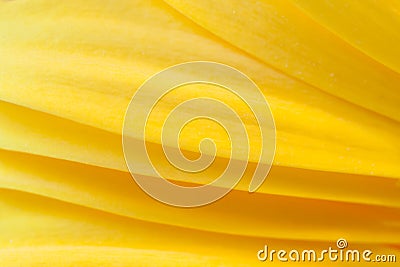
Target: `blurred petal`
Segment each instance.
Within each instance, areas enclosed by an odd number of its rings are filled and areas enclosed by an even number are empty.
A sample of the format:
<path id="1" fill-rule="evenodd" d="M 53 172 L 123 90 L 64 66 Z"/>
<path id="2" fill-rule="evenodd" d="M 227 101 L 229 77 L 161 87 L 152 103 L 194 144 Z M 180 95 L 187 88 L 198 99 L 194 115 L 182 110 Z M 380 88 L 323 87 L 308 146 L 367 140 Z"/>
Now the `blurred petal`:
<path id="1" fill-rule="evenodd" d="M 398 91 L 400 84 L 400 75 L 390 70 L 361 53 L 308 17 L 288 1 L 277 0 L 249 1 L 245 2 L 237 0 L 227 1 L 222 3 L 208 0 L 195 1 L 167 0 L 168 3 L 189 18 L 211 32 L 281 71 L 333 95 L 398 121 L 400 121 L 400 95 Z M 391 47 L 396 45 L 395 40 L 389 40 Z M 385 6 L 385 3 L 379 4 Z"/>
<path id="2" fill-rule="evenodd" d="M 386 66 L 400 73 L 400 51 L 397 46 L 400 42 L 400 36 L 397 31 L 400 27 L 400 2 L 395 0 L 383 1 L 366 0 L 362 1 L 348 1 L 344 0 L 322 1 L 292 0 L 297 6 L 303 10 L 318 23 L 327 28 L 350 44 Z"/>
<path id="3" fill-rule="evenodd" d="M 345 237 L 353 246 L 387 254 L 399 251 L 400 237 L 400 116 L 400 78 L 397 52 L 398 4 L 392 0 L 377 4 L 371 1 L 348 3 L 342 1 L 310 3 L 301 0 L 283 1 L 268 0 L 243 2 L 235 0 L 225 2 L 162 0 L 78 1 L 74 0 L 57 3 L 47 0 L 0 1 L 0 224 L 0 258 L 4 266 L 250 266 L 259 264 L 255 253 L 266 244 L 279 249 L 325 249 L 340 237 Z M 252 148 L 248 168 L 242 180 L 232 192 L 217 202 L 197 209 L 180 209 L 162 204 L 150 198 L 134 183 L 124 161 L 121 139 L 125 111 L 133 94 L 148 77 L 169 66 L 192 60 L 217 61 L 237 68 L 254 80 L 268 101 L 274 116 L 277 133 L 277 150 L 273 168 L 264 185 L 254 194 L 246 192 L 252 174 L 258 161 L 259 142 L 257 128 L 248 107 L 238 98 L 212 86 L 182 87 L 163 98 L 155 115 L 150 117 L 147 143 L 152 158 L 169 179 L 187 186 L 207 183 L 222 171 L 230 155 L 230 145 L 225 132 L 206 123 L 184 129 L 180 137 L 184 155 L 197 156 L 199 139 L 209 135 L 216 140 L 218 151 L 214 167 L 192 177 L 166 165 L 159 136 L 164 118 L 173 107 L 187 99 L 204 95 L 222 100 L 234 108 L 245 123 Z M 251 105 L 261 105 L 260 100 L 249 93 L 246 97 Z M 198 110 L 186 109 L 186 113 L 195 114 Z M 145 169 L 138 168 L 140 174 L 147 174 Z M 287 263 L 273 262 L 279 266 Z"/>
<path id="4" fill-rule="evenodd" d="M 266 244 L 273 247 L 289 250 L 294 248 L 299 250 L 312 248 L 317 250 L 321 250 L 333 245 L 330 241 L 312 240 L 312 242 L 304 240 L 262 238 L 215 233 L 145 222 L 115 215 L 27 193 L 11 190 L 0 190 L 0 209 L 2 234 L 0 240 L 3 245 L 0 254 L 3 264 L 10 263 L 6 266 L 55 266 L 96 266 L 95 263 L 104 264 L 109 263 L 113 266 L 127 266 L 134 258 L 136 266 L 171 266 L 175 264 L 179 266 L 205 266 L 196 264 L 236 266 L 252 266 L 261 263 L 257 260 L 256 252 Z M 377 239 L 374 243 L 364 242 L 356 242 L 350 235 L 348 239 L 353 248 L 370 249 L 377 253 L 393 253 L 393 248 L 386 243 L 380 243 Z M 217 213 L 212 219 L 218 220 Z M 277 260 L 275 264 L 284 264 Z M 337 267 L 338 262 L 332 263 Z"/>
<path id="5" fill-rule="evenodd" d="M 162 2 L 137 4 L 131 1 L 121 1 L 111 7 L 107 5 L 100 6 L 90 1 L 84 5 L 71 1 L 64 5 L 54 5 L 39 0 L 31 2 L 10 2 L 3 5 L 0 27 L 5 41 L 0 44 L 1 60 L 0 99 L 86 124 L 121 135 L 124 113 L 130 97 L 145 78 L 167 66 L 189 60 L 211 60 L 224 62 L 236 67 L 250 75 L 261 88 L 268 100 L 275 118 L 278 136 L 275 164 L 281 166 L 393 177 L 400 177 L 397 163 L 400 159 L 398 139 L 400 132 L 399 124 L 329 95 L 294 79 L 281 74 L 249 57 L 225 43 L 221 43 L 198 27 L 184 19 Z M 122 158 L 109 160 L 110 156 L 87 159 L 83 156 L 68 156 L 69 159 L 120 169 L 124 168 Z M 184 150 L 197 151 L 198 145 L 195 141 L 199 133 L 192 129 L 181 139 L 189 140 L 183 145 Z M 29 150 L 35 153 L 65 158 L 69 151 L 53 150 L 51 154 L 38 150 L 33 151 L 34 146 L 29 146 Z M 5 148 L 28 151 L 20 148 L 4 138 Z M 217 150 L 219 156 L 228 157 L 227 144 Z M 46 138 L 52 135 L 44 130 L 50 122 L 40 126 Z M 158 138 L 154 134 L 149 136 L 149 141 L 157 143 Z M 151 44 L 163 42 L 164 51 Z M 189 90 L 185 95 L 176 97 L 178 101 L 191 94 Z M 205 94 L 212 94 L 212 89 L 201 91 Z M 17 116 L 28 118 L 21 110 Z M 247 112 L 239 108 L 238 112 L 245 116 Z M 250 158 L 254 162 L 258 155 L 252 154 Z M 383 152 L 386 156 L 384 161 L 381 156 Z M 94 140 L 100 140 L 104 136 L 99 136 Z M 46 23 L 50 18 L 53 23 Z M 111 144 L 117 144 L 115 139 Z M 84 145 L 86 141 L 79 141 Z"/>
<path id="6" fill-rule="evenodd" d="M 137 219 L 166 224 L 216 232 L 259 237 L 316 240 L 334 240 L 339 236 L 351 236 L 354 242 L 383 242 L 395 244 L 400 241 L 400 236 L 392 233 L 400 231 L 400 225 L 396 225 L 396 221 L 400 221 L 400 210 L 398 206 L 398 193 L 388 191 L 388 196 L 395 204 L 396 208 L 385 207 L 373 205 L 347 203 L 317 199 L 309 199 L 256 193 L 250 194 L 244 191 L 233 191 L 228 195 L 214 204 L 195 209 L 180 209 L 162 204 L 149 197 L 133 182 L 128 173 L 87 166 L 86 165 L 15 153 L 3 152 L 1 156 L 1 183 L 2 187 L 34 193 L 76 204 Z M 378 185 L 384 184 L 378 181 Z"/>
<path id="7" fill-rule="evenodd" d="M 121 136 L 113 134 L 43 113 L 22 108 L 8 103 L 0 102 L 0 120 L 2 127 L 2 134 L 0 138 L 0 146 L 4 149 L 35 154 L 119 170 L 126 171 L 121 145 Z M 274 194 L 285 195 L 372 204 L 398 207 L 400 203 L 399 194 L 400 186 L 396 186 L 397 179 L 392 179 L 376 176 L 365 176 L 313 170 L 309 171 L 291 167 L 273 167 L 266 181 L 259 191 Z M 191 176 L 181 172 L 173 172 L 170 167 L 166 175 L 173 180 L 203 184 L 220 172 L 220 166 L 215 167 L 203 175 Z M 4 166 L 14 166 L 15 162 L 29 162 L 28 159 L 19 158 L 18 153 L 5 154 L 2 157 L 4 161 Z M 248 170 L 237 188 L 243 190 L 247 189 L 255 164 L 250 164 Z M 384 164 L 382 170 L 389 169 L 389 152 L 385 152 L 388 158 L 376 159 L 377 163 Z M 157 162 L 164 163 L 159 159 L 163 158 L 158 149 L 159 145 L 152 144 L 152 151 L 159 151 L 154 157 Z M 38 170 L 49 165 L 44 161 L 39 161 L 29 167 L 37 166 Z M 68 176 L 76 171 L 66 171 L 65 180 L 69 180 Z M 397 171 L 397 164 L 395 160 L 392 164 L 393 171 Z M 18 183 L 18 178 L 11 178 L 14 182 Z M 379 152 L 376 152 L 376 157 L 381 157 Z M 22 168 L 18 164 L 15 169 Z M 55 174 L 47 175 L 51 178 Z M 144 169 L 141 174 L 146 174 Z M 127 172 L 125 177 L 130 177 Z M 352 153 L 351 149 L 348 153 Z M 224 160 L 220 158 L 216 160 Z"/>

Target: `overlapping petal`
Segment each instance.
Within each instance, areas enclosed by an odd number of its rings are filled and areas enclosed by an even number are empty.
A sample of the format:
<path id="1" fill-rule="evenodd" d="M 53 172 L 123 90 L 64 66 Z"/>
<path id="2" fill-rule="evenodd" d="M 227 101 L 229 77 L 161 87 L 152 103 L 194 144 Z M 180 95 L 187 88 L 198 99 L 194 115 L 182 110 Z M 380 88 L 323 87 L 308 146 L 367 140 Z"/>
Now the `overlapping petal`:
<path id="1" fill-rule="evenodd" d="M 323 249 L 342 236 L 354 246 L 388 254 L 397 253 L 400 242 L 400 142 L 400 93 L 400 80 L 397 41 L 399 5 L 394 1 L 377 2 L 313 1 L 186 1 L 173 0 L 163 1 L 69 1 L 58 3 L 46 0 L 21 1 L 0 2 L 0 228 L 0 257 L 4 266 L 127 266 L 251 266 L 259 264 L 255 254 L 265 244 L 286 249 L 305 248 Z M 192 60 L 209 60 L 231 65 L 249 75 L 261 89 L 272 109 L 277 129 L 277 150 L 273 168 L 265 184 L 254 195 L 245 192 L 257 161 L 256 153 L 251 154 L 247 172 L 233 192 L 218 202 L 198 209 L 179 209 L 163 205 L 150 198 L 135 185 L 126 169 L 121 143 L 124 114 L 131 97 L 145 79 L 168 66 Z M 244 117 L 248 117 L 248 110 L 237 103 L 237 99 L 223 94 L 212 87 L 199 86 L 193 90 L 183 90 L 162 100 L 159 116 L 167 115 L 168 107 L 187 98 L 202 94 L 224 99 Z M 164 169 L 170 179 L 185 184 L 203 184 L 221 170 L 217 167 L 192 179 L 169 168 Z M 156 116 L 150 123 L 149 143 L 157 163 L 163 163 L 158 134 L 163 123 Z M 207 132 L 189 128 L 182 133 L 182 148 L 186 154 L 197 153 L 199 138 Z M 229 157 L 229 144 L 221 140 L 216 161 L 222 165 Z M 251 141 L 256 135 L 252 121 L 246 121 Z M 212 135 L 223 140 L 224 132 L 216 128 Z M 248 95 L 252 105 L 260 105 L 259 101 Z"/>

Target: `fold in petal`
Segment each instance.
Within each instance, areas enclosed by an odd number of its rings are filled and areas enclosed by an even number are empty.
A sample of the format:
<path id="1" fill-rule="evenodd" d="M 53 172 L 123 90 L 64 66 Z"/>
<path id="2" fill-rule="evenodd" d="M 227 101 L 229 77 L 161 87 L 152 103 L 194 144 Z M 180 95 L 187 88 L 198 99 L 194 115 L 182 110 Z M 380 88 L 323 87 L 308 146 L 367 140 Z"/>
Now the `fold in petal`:
<path id="1" fill-rule="evenodd" d="M 130 1 L 121 1 L 113 7 L 97 5 L 95 1 L 81 5 L 72 0 L 61 6 L 55 6 L 44 1 L 24 2 L 17 1 L 3 4 L 0 26 L 4 41 L 0 46 L 1 75 L 0 84 L 0 99 L 52 114 L 121 135 L 124 113 L 130 98 L 137 88 L 146 78 L 167 66 L 189 60 L 212 60 L 227 63 L 245 72 L 258 84 L 270 104 L 277 127 L 277 151 L 274 164 L 281 166 L 400 178 L 397 163 L 400 159 L 398 139 L 400 132 L 399 124 L 360 107 L 326 94 L 315 88 L 284 75 L 253 59 L 232 46 L 219 40 L 184 18 L 167 5 L 160 2 L 138 4 Z M 87 163 L 102 161 L 102 166 L 123 169 L 122 161 L 118 163 L 109 157 L 92 160 L 79 156 L 67 158 Z M 189 151 L 197 151 L 199 144 L 195 142 L 198 131 L 191 129 L 181 138 L 187 141 L 182 148 Z M 229 144 L 218 149 L 218 156 L 227 157 Z M 157 143 L 158 137 L 149 135 L 149 141 Z M 191 95 L 189 89 L 184 96 L 178 96 L 177 101 Z M 14 142 L 6 141 L 3 148 L 12 147 Z M 258 155 L 252 153 L 249 158 L 254 162 Z M 366 93 L 362 92 L 357 94 L 361 101 Z M 204 95 L 213 93 L 210 89 L 202 91 Z M 239 108 L 238 113 L 246 116 L 246 112 Z M 38 6 L 37 12 L 32 12 L 32 6 Z M 163 43 L 162 52 L 156 44 Z M 28 117 L 20 112 L 17 116 Z M 384 161 L 381 156 L 383 152 L 386 156 Z M 100 136 L 94 140 L 100 140 L 104 136 Z M 388 96 L 383 90 L 382 95 Z M 39 125 L 44 129 L 48 126 Z M 45 23 L 51 19 L 52 23 Z M 360 80 L 354 76 L 355 81 Z"/>
<path id="2" fill-rule="evenodd" d="M 369 0 L 357 2 L 331 1 L 309 2 L 300 0 L 202 1 L 159 0 L 81 1 L 0 1 L 0 245 L 1 266 L 258 266 L 257 252 L 266 245 L 274 249 L 326 249 L 340 238 L 346 238 L 352 248 L 367 249 L 383 254 L 399 254 L 400 234 L 400 93 L 400 80 L 397 43 L 399 5 L 394 0 L 377 3 Z M 217 202 L 197 209 L 182 209 L 164 205 L 147 196 L 134 182 L 126 167 L 121 144 L 125 111 L 133 94 L 147 78 L 169 66 L 192 60 L 220 62 L 235 67 L 250 77 L 259 87 L 270 105 L 276 125 L 277 149 L 272 169 L 265 182 L 256 193 L 248 194 L 247 187 L 257 164 L 260 145 L 256 124 L 247 106 L 238 98 L 212 86 L 183 87 L 164 97 L 150 120 L 146 140 L 153 162 L 171 180 L 185 186 L 207 184 L 222 171 L 230 155 L 230 143 L 222 129 L 203 122 L 182 130 L 179 143 L 184 155 L 195 158 L 198 154 L 199 140 L 209 134 L 219 146 L 213 167 L 191 177 L 166 164 L 161 145 L 160 132 L 164 117 L 179 103 L 192 97 L 207 96 L 222 100 L 235 109 L 244 122 L 252 148 L 248 167 L 242 180 L 228 195 Z M 248 93 L 243 96 L 253 106 L 262 105 L 261 100 Z M 184 112 L 197 116 L 199 110 L 188 108 Z M 324 266 L 348 264 L 325 261 Z M 136 168 L 140 175 L 148 174 L 145 168 Z M 143 141 L 133 134 L 129 137 L 138 143 Z M 311 267 L 321 263 L 295 263 Z M 288 265 L 275 260 L 274 266 Z M 351 265 L 365 266 L 363 262 Z"/>
<path id="3" fill-rule="evenodd" d="M 2 134 L 0 138 L 0 147 L 7 150 L 34 154 L 92 165 L 114 170 L 127 171 L 121 145 L 121 136 L 46 114 L 3 102 L 0 102 L 0 119 L 2 126 Z M 400 180 L 390 178 L 368 175 L 354 175 L 342 173 L 313 170 L 307 170 L 284 166 L 282 167 L 274 166 L 266 181 L 258 191 L 274 194 L 333 200 L 359 203 L 363 203 L 397 207 L 400 203 L 399 194 L 400 187 L 395 185 Z M 159 145 L 155 144 L 149 144 L 153 153 L 154 162 L 170 180 L 204 184 L 209 182 L 221 172 L 226 164 L 226 158 L 217 158 L 216 160 L 221 163 L 198 175 L 190 175 L 182 172 L 178 172 L 168 164 L 161 160 L 164 156 Z M 251 179 L 252 172 L 257 165 L 250 163 L 241 183 L 235 188 L 242 190 L 247 190 L 248 184 Z M 389 158 L 389 151 L 384 161 L 379 152 L 375 153 L 376 168 L 389 170 L 390 163 Z M 38 161 L 35 165 L 39 167 L 49 165 L 44 161 Z M 396 160 L 392 162 L 393 171 L 397 170 Z M 144 168 L 139 174 L 148 174 Z M 16 158 L 18 154 L 11 154 L 10 158 Z M 357 153 L 353 156 L 357 161 Z M 5 159 L 10 157 L 4 154 Z M 65 173 L 74 173 L 72 170 Z M 14 115 L 10 119 L 9 114 Z M 340 146 L 339 142 L 334 146 Z M 364 151 L 363 156 L 368 155 Z M 350 149 L 349 154 L 354 152 Z"/>
<path id="4" fill-rule="evenodd" d="M 336 244 L 329 242 L 314 240 L 310 241 L 302 240 L 262 238 L 215 233 L 145 222 L 114 215 L 91 209 L 35 195 L 12 190 L 0 190 L 1 195 L 0 204 L 0 211 L 3 218 L 1 224 L 2 233 L 0 240 L 3 245 L 0 254 L 3 263 L 7 266 L 55 266 L 95 266 L 95 264 L 109 264 L 113 266 L 126 266 L 134 260 L 136 266 L 173 266 L 202 266 L 206 265 L 249 266 L 260 264 L 257 258 L 257 251 L 268 245 L 272 248 L 289 250 L 294 249 L 302 250 L 311 248 L 320 251 Z M 393 248 L 384 243 L 367 243 L 353 242 L 350 235 L 348 240 L 353 248 L 362 250 L 369 249 L 376 253 L 386 254 L 393 253 Z M 325 265 L 345 264 L 342 262 L 333 262 L 325 261 Z M 287 264 L 277 261 L 273 264 Z M 353 263 L 359 266 L 366 263 Z M 314 263 L 306 262 L 307 266 Z"/>
<path id="5" fill-rule="evenodd" d="M 400 122 L 400 95 L 398 91 L 400 83 L 400 74 L 389 69 L 365 55 L 345 42 L 311 19 L 289 1 L 276 0 L 250 1 L 245 2 L 237 0 L 222 2 L 196 0 L 198 1 L 166 0 L 166 2 L 187 17 L 217 36 L 247 52 L 253 56 L 289 75 L 328 93 L 365 108 L 386 116 Z M 392 10 L 390 4 L 386 5 L 382 4 L 381 9 Z M 391 46 L 396 46 L 396 41 L 388 40 Z M 356 21 L 358 16 L 351 12 L 352 19 Z M 346 22 L 345 18 L 334 18 Z M 366 24 L 361 26 L 367 31 Z M 392 53 L 393 61 L 397 58 Z"/>
<path id="6" fill-rule="evenodd" d="M 24 191 L 57 199 L 67 202 L 137 219 L 153 222 L 221 233 L 269 238 L 303 239 L 312 240 L 334 240 L 339 236 L 351 236 L 354 242 L 379 242 L 397 244 L 400 240 L 400 236 L 396 234 L 400 229 L 396 224 L 400 219 L 400 210 L 398 206 L 398 190 L 393 192 L 393 183 L 387 185 L 387 206 L 390 201 L 397 203 L 396 207 L 387 207 L 368 204 L 359 204 L 267 194 L 257 193 L 250 194 L 245 191 L 233 191 L 225 197 L 214 204 L 195 209 L 180 209 L 162 204 L 147 196 L 133 181 L 128 173 L 87 166 L 86 165 L 28 155 L 3 152 L 1 156 L 1 186 L 6 188 Z M 384 201 L 383 192 L 379 192 L 375 198 Z M 373 198 L 367 198 L 368 191 L 363 193 L 368 202 Z M 382 186 L 383 182 L 377 181 L 378 186 Z"/>
<path id="7" fill-rule="evenodd" d="M 349 2 L 344 0 L 325 1 L 292 0 L 292 2 L 318 23 L 331 31 L 350 44 L 384 65 L 400 73 L 400 51 L 397 44 L 400 43 L 400 37 L 398 33 L 400 26 L 400 3 L 397 1 L 386 1 L 383 3 L 371 0 Z"/>

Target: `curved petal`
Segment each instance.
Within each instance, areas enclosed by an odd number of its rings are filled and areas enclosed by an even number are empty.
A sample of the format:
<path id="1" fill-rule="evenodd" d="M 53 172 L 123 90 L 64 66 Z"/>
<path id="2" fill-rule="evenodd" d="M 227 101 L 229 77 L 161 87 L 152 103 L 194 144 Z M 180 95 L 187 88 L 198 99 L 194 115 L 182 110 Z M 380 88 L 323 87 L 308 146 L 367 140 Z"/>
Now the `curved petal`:
<path id="1" fill-rule="evenodd" d="M 400 107 L 400 97 L 398 90 L 400 83 L 400 74 L 396 73 L 368 57 L 345 42 L 308 17 L 288 1 L 274 0 L 258 1 L 254 0 L 245 2 L 237 0 L 221 2 L 209 1 L 196 1 L 166 0 L 170 5 L 209 31 L 279 70 L 335 96 L 393 119 L 399 121 Z M 387 39 L 391 46 L 396 46 L 395 42 Z M 385 6 L 385 2 L 379 5 Z M 353 15 L 352 19 L 358 19 Z"/>
<path id="2" fill-rule="evenodd" d="M 300 8 L 317 22 L 336 34 L 352 45 L 386 66 L 400 73 L 400 51 L 397 44 L 400 43 L 400 37 L 398 33 L 400 26 L 400 2 L 396 1 L 390 1 L 378 2 L 370 0 L 349 2 L 344 0 L 326 1 L 315 1 L 293 0 L 294 4 Z"/>

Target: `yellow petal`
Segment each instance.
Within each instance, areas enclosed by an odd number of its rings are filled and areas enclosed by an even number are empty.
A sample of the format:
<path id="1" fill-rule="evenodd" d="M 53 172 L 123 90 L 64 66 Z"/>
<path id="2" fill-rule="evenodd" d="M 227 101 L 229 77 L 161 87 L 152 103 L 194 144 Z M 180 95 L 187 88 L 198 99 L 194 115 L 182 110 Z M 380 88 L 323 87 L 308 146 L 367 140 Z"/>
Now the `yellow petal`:
<path id="1" fill-rule="evenodd" d="M 232 47 L 218 40 L 175 13 L 166 5 L 157 2 L 157 5 L 143 4 L 135 6 L 134 2 L 122 1 L 110 10 L 107 6 L 99 6 L 94 2 L 88 2 L 84 5 L 71 1 L 62 6 L 56 6 L 43 1 L 31 2 L 12 2 L 3 5 L 0 27 L 5 37 L 0 46 L 1 73 L 0 86 L 0 99 L 53 114 L 115 133 L 121 134 L 124 113 L 131 96 L 143 80 L 164 67 L 189 60 L 213 60 L 227 63 L 243 71 L 256 81 L 269 102 L 276 122 L 278 143 L 275 164 L 281 166 L 392 177 L 398 177 L 399 145 L 397 140 L 400 130 L 399 124 L 324 93 L 315 88 L 281 74 Z M 91 158 L 84 157 L 79 155 L 66 157 L 70 159 L 120 169 L 124 168 L 121 155 Z M 197 131 L 192 129 L 184 135 L 184 150 L 198 151 Z M 65 158 L 68 151 L 41 152 L 33 147 L 22 149 L 16 143 L 17 150 Z M 228 142 L 218 149 L 218 156 L 228 157 Z M 32 5 L 43 6 L 44 13 L 31 13 Z M 8 140 L 4 137 L 4 148 L 14 149 L 12 139 Z M 163 42 L 165 53 L 153 44 Z M 189 91 L 176 99 L 181 100 L 193 94 Z M 149 136 L 149 141 L 157 143 L 159 136 Z M 259 156 L 254 153 L 249 156 L 253 162 Z M 56 20 L 47 24 L 46 16 Z M 213 90 L 203 90 L 204 95 L 211 94 Z M 244 109 L 238 109 L 239 114 L 246 115 Z M 44 130 L 46 137 L 51 136 L 50 132 Z M 379 154 L 386 154 L 385 161 Z M 110 155 L 118 153 L 114 148 Z M 103 139 L 103 134 L 94 140 Z M 19 117 L 27 116 L 19 112 Z M 81 153 L 76 150 L 73 155 Z M 107 39 L 102 37 L 107 33 Z M 110 143 L 116 144 L 116 139 Z"/>
<path id="2" fill-rule="evenodd" d="M 245 3 L 239 0 L 227 1 L 221 3 L 213 1 L 196 1 L 166 0 L 170 5 L 195 22 L 216 35 L 247 52 L 253 56 L 290 75 L 328 93 L 399 121 L 400 107 L 400 97 L 398 90 L 400 83 L 400 75 L 376 62 L 348 44 L 311 19 L 289 2 L 280 0 L 249 1 Z M 382 9 L 391 9 L 390 4 L 381 3 Z M 394 47 L 397 43 L 393 40 L 384 40 Z"/>
<path id="3" fill-rule="evenodd" d="M 400 3 L 397 1 L 389 1 L 379 2 L 371 0 L 349 2 L 344 0 L 326 1 L 314 1 L 292 0 L 294 3 L 319 24 L 325 27 L 356 48 L 388 67 L 400 73 L 400 52 L 398 45 L 400 38 L 398 31 L 400 24 Z"/>
<path id="4" fill-rule="evenodd" d="M 359 21 L 351 17 L 353 11 L 343 12 L 348 28 L 318 14 L 319 4 L 271 0 L 243 2 L 181 1 L 135 1 L 123 0 L 110 3 L 74 0 L 56 4 L 47 0 L 5 1 L 0 3 L 0 215 L 0 258 L 4 266 L 92 266 L 96 265 L 117 266 L 135 265 L 150 266 L 257 266 L 256 252 L 266 244 L 278 249 L 306 248 L 325 249 L 340 237 L 346 237 L 352 246 L 389 254 L 397 253 L 400 241 L 399 124 L 400 104 L 398 62 L 388 57 L 396 54 L 394 42 L 389 41 L 387 50 L 363 29 L 358 35 L 350 36 L 357 25 L 373 26 L 367 4 L 360 4 Z M 121 143 L 124 113 L 131 97 L 144 80 L 167 66 L 193 60 L 218 61 L 235 67 L 251 77 L 260 88 L 271 106 L 277 129 L 277 152 L 271 174 L 256 194 L 245 192 L 258 158 L 255 152 L 259 149 L 256 128 L 247 108 L 234 97 L 207 86 L 197 86 L 175 91 L 160 102 L 158 113 L 150 120 L 148 145 L 157 166 L 165 164 L 160 144 L 161 120 L 177 103 L 202 94 L 224 100 L 236 108 L 246 127 L 254 146 L 246 175 L 234 191 L 216 203 L 197 209 L 178 209 L 158 203 L 139 189 L 126 170 Z M 183 129 L 180 142 L 185 155 L 196 156 L 199 140 L 211 131 L 219 146 L 215 168 L 193 177 L 177 172 L 170 166 L 162 167 L 168 178 L 185 185 L 204 184 L 220 171 L 229 156 L 229 143 L 222 130 L 200 122 L 201 130 L 191 127 Z M 396 12 L 396 3 L 384 2 L 375 15 L 388 29 L 377 36 L 391 36 L 398 23 L 396 18 L 384 18 Z M 251 96 L 245 96 L 253 106 L 261 104 Z M 332 7 L 332 14 L 340 10 Z M 286 263 L 274 262 L 278 266 Z"/>
<path id="5" fill-rule="evenodd" d="M 398 200 L 398 188 L 393 191 L 394 184 L 388 183 L 384 188 L 380 188 L 384 182 L 378 181 L 376 186 L 368 184 L 376 190 L 387 190 L 387 192 L 378 192 L 375 198 L 381 201 L 387 200 L 386 204 L 397 208 L 360 204 L 353 204 L 341 202 L 257 193 L 251 194 L 245 191 L 233 191 L 225 197 L 214 204 L 195 209 L 179 209 L 165 205 L 147 196 L 133 181 L 129 174 L 86 165 L 16 153 L 2 152 L 0 174 L 2 187 L 29 192 L 104 211 L 137 219 L 165 224 L 223 233 L 258 237 L 317 240 L 331 240 L 343 235 L 351 235 L 354 241 L 367 242 L 372 241 L 394 243 L 399 241 L 400 236 L 392 234 L 400 229 L 396 223 L 400 218 L 400 212 Z M 368 190 L 363 197 L 369 201 L 375 196 L 367 196 Z M 313 188 L 312 180 L 308 186 Z M 351 192 L 347 197 L 351 199 Z M 395 204 L 388 204 L 391 200 Z M 331 190 L 331 195 L 336 194 Z M 326 182 L 325 187 L 330 185 Z"/>
<path id="6" fill-rule="evenodd" d="M 135 266 L 171 266 L 175 264 L 179 266 L 197 266 L 225 264 L 229 266 L 257 266 L 261 263 L 257 259 L 256 252 L 268 244 L 271 248 L 291 250 L 296 249 L 300 250 L 313 248 L 318 251 L 336 246 L 332 241 L 310 240 L 276 239 L 224 234 L 190 229 L 145 222 L 115 215 L 27 193 L 10 190 L 0 190 L 0 212 L 2 216 L 0 241 L 3 245 L 0 250 L 1 262 L 7 266 L 35 266 L 39 265 L 44 266 L 67 266 L 95 266 L 96 263 L 114 266 L 126 266 L 135 259 Z M 357 242 L 351 235 L 347 235 L 347 240 L 352 247 L 362 250 L 369 249 L 377 253 L 394 254 L 394 248 L 376 240 L 372 243 L 366 242 Z M 288 264 L 277 261 L 276 264 Z M 325 264 L 331 264 L 328 260 Z"/>

